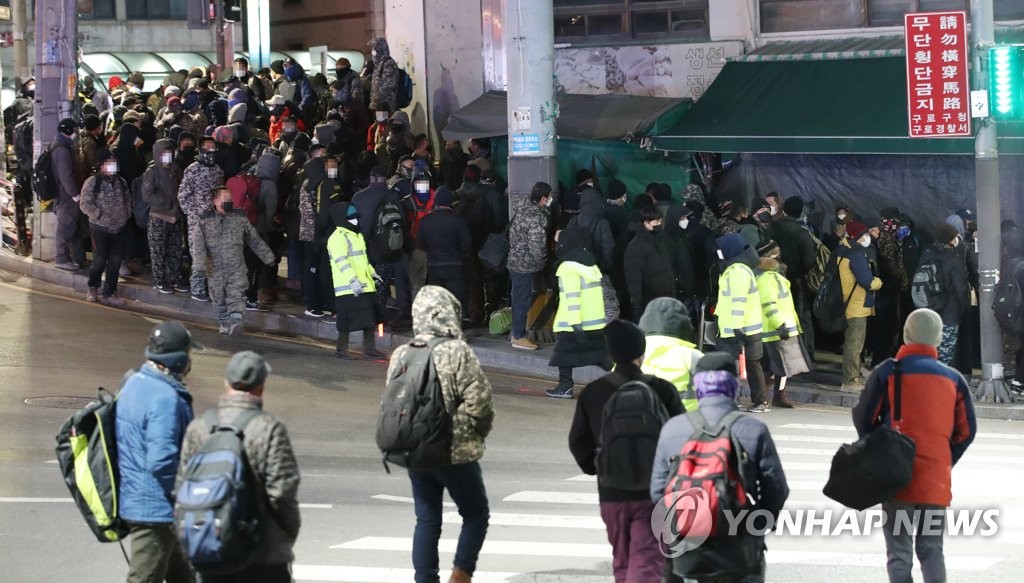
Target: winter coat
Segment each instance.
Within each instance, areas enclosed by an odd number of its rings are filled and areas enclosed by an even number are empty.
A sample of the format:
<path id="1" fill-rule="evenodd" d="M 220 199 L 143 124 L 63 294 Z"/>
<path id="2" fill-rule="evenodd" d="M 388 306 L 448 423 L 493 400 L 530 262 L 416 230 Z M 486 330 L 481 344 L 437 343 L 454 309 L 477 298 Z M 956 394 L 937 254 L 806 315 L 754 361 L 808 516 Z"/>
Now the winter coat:
<path id="1" fill-rule="evenodd" d="M 816 246 L 809 231 L 805 229 L 797 219 L 787 216 L 783 216 L 770 225 L 768 229 L 768 236 L 779 245 L 781 255 L 780 259 L 787 267 L 787 276 L 793 285 L 794 289 L 802 289 L 804 277 L 816 263 Z"/>
<path id="2" fill-rule="evenodd" d="M 225 180 L 223 171 L 216 165 L 206 166 L 197 161 L 186 167 L 178 192 L 179 206 L 190 220 L 198 221 L 201 216 L 213 211 L 213 192 L 215 188 L 224 185 Z"/>
<path id="3" fill-rule="evenodd" d="M 295 454 L 285 425 L 272 414 L 264 412 L 251 420 L 246 427 L 243 444 L 249 464 L 261 488 L 266 510 L 273 519 L 264 521 L 265 527 L 259 549 L 255 553 L 255 564 L 274 565 L 288 564 L 294 560 L 292 548 L 299 533 L 301 522 L 298 499 L 300 476 Z M 219 423 L 230 424 L 245 412 L 263 409 L 262 397 L 240 392 L 233 392 L 221 397 L 216 408 Z M 211 430 L 200 416 L 188 425 L 183 442 L 177 484 L 181 484 L 188 461 L 198 452 Z"/>
<path id="4" fill-rule="evenodd" d="M 637 234 L 627 247 L 624 256 L 623 262 L 626 282 L 635 320 L 639 320 L 640 316 L 649 302 L 658 297 L 675 297 L 676 293 L 672 256 L 669 247 L 670 242 L 667 236 L 662 233 L 653 233 L 646 230 Z"/>
<path id="5" fill-rule="evenodd" d="M 967 269 L 963 259 L 948 243 L 935 243 L 925 251 L 921 259 L 922 264 L 934 259 L 939 268 L 939 287 L 945 297 L 945 304 L 937 311 L 941 317 L 944 325 L 956 325 L 961 323 L 971 305 L 970 287 Z"/>
<path id="6" fill-rule="evenodd" d="M 465 170 L 469 160 L 469 155 L 463 151 L 461 148 L 450 150 L 446 149 L 442 155 L 440 161 L 440 172 L 443 183 L 453 191 L 461 187 L 464 177 Z"/>
<path id="7" fill-rule="evenodd" d="M 173 493 L 179 465 L 180 451 L 186 428 L 193 418 L 192 397 L 181 382 L 149 362 L 128 378 L 118 395 L 115 430 L 120 476 L 120 517 L 126 520 L 138 523 L 171 524 L 173 516 Z"/>
<path id="8" fill-rule="evenodd" d="M 195 249 L 192 250 L 193 268 L 194 272 L 208 272 L 211 279 L 225 278 L 239 269 L 245 272 L 244 248 L 248 247 L 265 265 L 272 265 L 276 259 L 272 251 L 262 239 L 240 209 L 224 214 L 213 212 L 207 214 L 198 222 L 195 239 Z"/>
<path id="9" fill-rule="evenodd" d="M 622 236 L 629 224 L 629 212 L 621 205 L 611 203 L 606 201 L 603 217 L 608 223 L 614 240 L 618 240 Z"/>
<path id="10" fill-rule="evenodd" d="M 698 292 L 700 281 L 707 280 L 703 275 L 699 275 L 695 268 L 695 256 L 692 242 L 686 231 L 680 228 L 679 223 L 684 206 L 676 204 L 669 207 L 664 223 L 664 229 L 667 236 L 668 249 L 672 264 L 676 290 L 678 297 L 683 298 L 693 298 Z"/>
<path id="11" fill-rule="evenodd" d="M 969 388 L 962 374 L 938 361 L 936 348 L 930 345 L 908 344 L 900 348 L 896 357 L 901 364 L 902 421 L 897 428 L 914 441 L 916 448 L 911 482 L 894 497 L 900 501 L 946 507 L 951 503 L 951 472 L 976 435 L 976 420 Z M 879 425 L 893 426 L 890 405 L 893 395 L 893 364 L 891 360 L 880 364 L 869 375 L 859 401 L 852 411 L 852 419 L 859 435 L 863 436 Z"/>
<path id="12" fill-rule="evenodd" d="M 479 363 L 475 354 L 462 335 L 461 322 L 461 308 L 457 299 L 449 292 L 441 287 L 428 285 L 421 289 L 412 305 L 413 330 L 417 341 L 428 341 L 437 337 L 450 338 L 433 349 L 432 358 L 444 397 L 446 410 L 453 413 L 451 461 L 453 465 L 474 462 L 482 458 L 485 448 L 485 439 L 491 430 L 495 413 L 493 408 L 491 386 Z M 405 344 L 395 350 L 390 359 L 387 377 L 388 384 L 402 371 L 409 348 Z"/>
<path id="13" fill-rule="evenodd" d="M 422 219 L 417 232 L 416 241 L 416 246 L 426 253 L 428 267 L 454 266 L 462 266 L 467 255 L 473 251 L 472 235 L 465 219 L 456 213 L 451 208 L 439 207 Z"/>
<path id="14" fill-rule="evenodd" d="M 390 49 L 386 39 L 379 37 L 371 40 L 371 49 L 377 53 L 373 56 L 374 66 L 370 97 L 370 109 L 379 109 L 384 103 L 392 109 L 397 109 L 397 89 L 399 69 L 397 64 L 390 54 Z"/>
<path id="15" fill-rule="evenodd" d="M 615 242 L 608 221 L 604 219 L 604 197 L 597 189 L 588 187 L 582 191 L 580 212 L 569 224 L 566 228 L 578 228 L 589 234 L 591 243 L 589 247 L 595 255 L 599 267 L 604 274 L 610 274 L 615 265 Z"/>
<path id="16" fill-rule="evenodd" d="M 603 319 L 605 312 L 604 298 L 599 288 L 594 294 L 581 293 L 588 290 L 581 290 L 579 310 L 567 310 L 569 299 L 565 294 L 569 292 L 563 281 L 567 276 L 575 280 L 581 279 L 581 274 L 590 273 L 585 284 L 592 285 L 600 283 L 600 270 L 596 268 L 596 262 L 592 253 L 584 248 L 578 248 L 559 256 L 560 264 L 556 274 L 559 278 L 559 309 L 555 315 L 556 342 L 548 366 L 573 368 L 593 365 L 604 366 L 611 366 L 606 340 L 603 321 L 599 326 L 589 325 L 580 322 L 586 320 Z M 573 332 L 561 332 L 559 328 L 565 329 L 559 322 L 564 322 L 573 328 Z"/>
<path id="17" fill-rule="evenodd" d="M 82 188 L 79 202 L 81 210 L 89 219 L 90 224 L 107 232 L 114 233 L 121 231 L 133 215 L 133 204 L 131 192 L 124 180 L 118 176 L 109 176 L 98 174 L 87 179 Z"/>
<path id="18" fill-rule="evenodd" d="M 489 234 L 493 217 L 483 197 L 486 187 L 476 182 L 464 181 L 462 187 L 453 193 L 455 202 L 454 207 L 455 212 L 461 216 L 469 227 L 472 238 L 473 250 L 479 250 Z"/>
<path id="19" fill-rule="evenodd" d="M 326 177 L 325 163 L 323 158 L 308 159 L 303 168 L 304 180 L 300 187 L 298 208 L 300 217 L 299 226 L 299 240 L 306 242 L 313 242 L 316 235 L 317 215 L 317 195 L 320 185 Z"/>
<path id="20" fill-rule="evenodd" d="M 543 271 L 548 261 L 548 235 L 549 211 L 528 199 L 520 207 L 510 221 L 508 234 L 509 246 L 507 265 L 508 270 L 515 273 L 535 273 Z"/>
<path id="21" fill-rule="evenodd" d="M 165 152 L 174 150 L 174 143 L 166 138 L 156 142 L 154 146 L 154 160 L 143 175 L 142 192 L 143 199 L 150 207 L 150 215 L 165 222 L 176 223 L 181 210 L 178 200 L 178 184 L 173 171 L 173 166 L 165 168 L 160 162 L 161 155 Z"/>
<path id="22" fill-rule="evenodd" d="M 336 78 L 334 85 L 336 88 L 332 93 L 332 105 L 347 105 L 351 102 L 361 107 L 363 101 L 362 88 L 362 84 L 358 74 L 353 69 L 348 69 Z"/>
<path id="23" fill-rule="evenodd" d="M 646 338 L 646 348 L 643 362 L 641 366 L 644 372 L 666 380 L 673 384 L 686 410 L 696 410 L 697 406 L 696 394 L 692 385 L 692 375 L 696 364 L 703 355 L 692 341 L 694 337 L 693 327 L 684 304 L 677 300 L 666 298 L 658 298 L 648 304 L 639 321 L 639 327 L 644 331 Z"/>
<path id="24" fill-rule="evenodd" d="M 256 224 L 257 231 L 263 235 L 269 234 L 274 229 L 278 206 L 279 193 L 278 188 L 278 182 L 281 173 L 282 159 L 275 151 L 265 151 L 258 159 L 255 170 L 255 176 L 259 178 L 261 182 L 257 203 L 260 210 L 259 218 Z"/>
<path id="25" fill-rule="evenodd" d="M 278 184 L 279 196 L 279 209 L 282 196 L 285 200 L 284 207 L 284 219 L 287 236 L 289 240 L 299 241 L 299 225 L 300 219 L 299 206 L 300 188 L 304 178 L 303 167 L 307 159 L 305 154 L 293 150 L 283 159 L 281 172 Z"/>
<path id="26" fill-rule="evenodd" d="M 75 179 L 74 164 L 74 159 L 72 151 L 73 139 L 59 134 L 51 146 L 51 173 L 55 180 L 59 191 L 59 197 L 68 200 L 78 198 L 80 189 Z"/>
<path id="27" fill-rule="evenodd" d="M 845 314 L 847 319 L 870 316 L 874 314 L 875 291 L 879 290 L 882 286 L 882 280 L 875 276 L 864 249 L 858 245 L 854 248 L 850 246 L 849 241 L 844 241 L 835 249 L 842 286 L 844 302 L 848 296 L 850 300 L 846 306 Z"/>
<path id="28" fill-rule="evenodd" d="M 126 123 L 121 126 L 117 140 L 112 148 L 118 163 L 118 173 L 126 182 L 130 186 L 136 178 L 142 175 L 145 169 L 144 161 L 138 149 L 135 145 L 135 140 L 142 138 L 141 130 L 131 123 Z"/>
<path id="29" fill-rule="evenodd" d="M 667 381 L 652 375 L 645 374 L 633 363 L 617 364 L 615 370 L 588 384 L 580 393 L 569 434 L 569 448 L 581 471 L 588 475 L 597 475 L 596 451 L 600 443 L 604 408 L 615 391 L 628 382 L 633 381 L 641 381 L 651 387 L 671 418 L 685 412 L 675 388 Z M 607 487 L 598 483 L 599 502 L 646 501 L 650 493 L 646 490 L 632 491 Z"/>

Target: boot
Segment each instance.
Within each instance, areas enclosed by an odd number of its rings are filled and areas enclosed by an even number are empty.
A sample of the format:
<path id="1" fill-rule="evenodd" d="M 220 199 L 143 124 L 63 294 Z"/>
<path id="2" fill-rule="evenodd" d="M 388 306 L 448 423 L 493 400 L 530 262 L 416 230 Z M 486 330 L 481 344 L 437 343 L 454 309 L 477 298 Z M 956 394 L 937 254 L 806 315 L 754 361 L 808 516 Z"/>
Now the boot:
<path id="1" fill-rule="evenodd" d="M 790 409 L 794 408 L 793 403 L 787 398 L 785 390 L 786 384 L 788 377 L 776 377 L 774 390 L 775 396 L 773 400 L 773 405 L 780 408 L 786 409 Z"/>
<path id="2" fill-rule="evenodd" d="M 471 575 L 465 571 L 458 567 L 454 567 L 449 580 L 448 583 L 471 583 L 472 579 Z"/>
<path id="3" fill-rule="evenodd" d="M 552 398 L 565 399 L 573 399 L 574 382 L 572 378 L 572 368 L 568 367 L 559 367 L 559 382 L 557 386 L 544 392 L 546 395 Z"/>
<path id="4" fill-rule="evenodd" d="M 349 332 L 340 332 L 336 345 L 335 355 L 342 360 L 355 360 L 354 356 L 349 351 Z"/>
<path id="5" fill-rule="evenodd" d="M 380 359 L 387 358 L 385 354 L 377 350 L 375 345 L 374 328 L 371 328 L 363 330 L 363 354 L 365 358 L 374 359 Z"/>

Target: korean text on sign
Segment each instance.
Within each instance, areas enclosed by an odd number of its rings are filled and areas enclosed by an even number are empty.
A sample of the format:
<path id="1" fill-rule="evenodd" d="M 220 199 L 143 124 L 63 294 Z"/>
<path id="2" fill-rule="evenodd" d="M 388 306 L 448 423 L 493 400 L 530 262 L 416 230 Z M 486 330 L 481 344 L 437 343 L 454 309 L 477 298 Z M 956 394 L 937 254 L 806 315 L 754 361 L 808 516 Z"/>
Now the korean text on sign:
<path id="1" fill-rule="evenodd" d="M 970 61 L 967 46 L 966 12 L 908 13 L 905 18 L 906 52 L 907 57 L 909 137 L 948 137 L 971 136 L 970 91 L 968 71 Z"/>

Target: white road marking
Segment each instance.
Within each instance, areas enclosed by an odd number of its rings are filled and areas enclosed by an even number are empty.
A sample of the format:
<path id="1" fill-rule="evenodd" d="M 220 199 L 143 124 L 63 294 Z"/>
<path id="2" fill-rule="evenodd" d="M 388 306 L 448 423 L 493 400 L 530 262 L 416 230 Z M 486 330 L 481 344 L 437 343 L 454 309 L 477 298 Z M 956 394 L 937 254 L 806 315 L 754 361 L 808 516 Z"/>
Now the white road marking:
<path id="1" fill-rule="evenodd" d="M 581 516 L 533 514 L 497 513 L 490 513 L 489 526 L 535 527 L 542 528 L 555 528 L 605 530 L 605 524 L 599 516 Z M 463 520 L 457 512 L 448 512 L 443 515 L 444 521 L 448 523 L 460 524 Z"/>
<path id="2" fill-rule="evenodd" d="M 581 474 L 566 479 L 565 481 L 568 482 L 596 483 L 597 477 L 593 475 Z"/>
<path id="3" fill-rule="evenodd" d="M 852 424 L 846 425 L 808 424 L 790 423 L 778 426 L 778 429 L 791 429 L 821 431 L 837 431 L 848 432 L 856 436 L 856 431 Z M 981 432 L 976 435 L 976 439 L 1024 440 L 1024 434 L 1001 433 L 995 432 Z"/>
<path id="4" fill-rule="evenodd" d="M 997 467 L 1007 464 L 1018 465 L 1024 464 L 1024 457 L 971 455 L 970 449 L 960 463 L 969 466 L 977 465 L 984 466 L 984 469 L 989 469 L 994 466 Z M 830 449 L 789 447 L 779 447 L 777 450 L 780 456 L 818 456 L 830 459 L 834 456 L 837 448 Z M 786 465 L 784 458 L 783 466 L 785 469 Z"/>
<path id="5" fill-rule="evenodd" d="M 0 497 L 0 503 L 74 503 L 73 499 L 69 497 L 65 498 L 26 497 Z"/>
<path id="6" fill-rule="evenodd" d="M 333 509 L 335 505 L 331 504 L 304 503 L 300 503 L 298 507 L 305 509 Z"/>
<path id="7" fill-rule="evenodd" d="M 863 567 L 884 568 L 886 563 L 886 556 L 883 548 L 879 553 L 850 553 L 834 552 L 769 550 L 766 554 L 767 561 L 773 565 L 787 564 L 794 565 L 808 565 L 846 567 Z M 1001 562 L 1004 558 L 998 557 L 953 557 L 946 555 L 945 560 L 946 570 L 963 571 L 984 571 Z"/>
<path id="8" fill-rule="evenodd" d="M 524 556 L 543 557 L 577 557 L 611 559 L 612 548 L 608 543 L 598 544 L 542 542 L 486 540 L 481 551 L 482 555 Z M 329 547 L 332 549 L 409 552 L 412 548 L 412 538 L 392 537 L 363 537 L 358 539 Z M 439 543 L 439 553 L 454 553 L 459 542 L 455 539 L 441 539 Z"/>
<path id="9" fill-rule="evenodd" d="M 837 447 L 847 441 L 845 440 L 833 437 L 825 437 L 809 435 L 772 434 L 773 441 L 780 442 L 812 443 L 833 444 Z M 1009 445 L 1001 443 L 979 443 L 976 441 L 970 445 L 969 451 L 990 451 L 1007 452 L 1011 451 L 1018 452 L 1024 452 L 1024 445 Z M 970 456 L 964 459 L 965 461 L 970 460 Z"/>
<path id="10" fill-rule="evenodd" d="M 293 577 L 298 582 L 308 581 L 325 582 L 361 583 L 407 583 L 414 579 L 415 573 L 413 569 L 319 565 L 309 565 L 295 564 L 293 568 Z M 515 577 L 518 573 L 482 572 L 474 572 L 473 580 L 483 583 L 504 583 Z"/>
<path id="11" fill-rule="evenodd" d="M 597 505 L 599 501 L 597 493 L 582 493 L 550 491 L 521 491 L 508 496 L 502 500 L 508 502 L 542 503 L 547 504 L 570 504 Z"/>
<path id="12" fill-rule="evenodd" d="M 415 503 L 414 499 L 411 497 L 396 496 L 383 494 L 379 494 L 372 496 L 372 498 L 378 500 L 411 504 Z M 447 501 L 445 501 L 441 504 L 446 507 L 456 507 L 455 503 Z"/>

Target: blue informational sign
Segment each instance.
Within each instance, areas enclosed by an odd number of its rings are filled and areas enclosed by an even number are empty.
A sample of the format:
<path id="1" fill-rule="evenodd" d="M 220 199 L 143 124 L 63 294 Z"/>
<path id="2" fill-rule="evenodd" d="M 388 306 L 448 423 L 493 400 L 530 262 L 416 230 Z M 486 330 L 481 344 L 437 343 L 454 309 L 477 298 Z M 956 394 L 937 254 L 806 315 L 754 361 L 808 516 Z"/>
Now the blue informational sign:
<path id="1" fill-rule="evenodd" d="M 540 134 L 521 134 L 512 136 L 512 150 L 511 154 L 514 156 L 519 155 L 536 155 L 541 153 Z"/>

